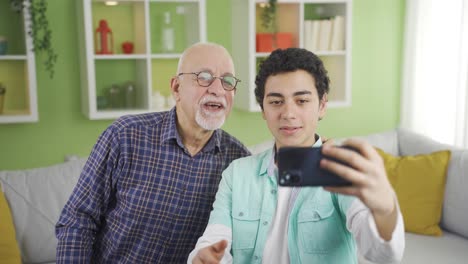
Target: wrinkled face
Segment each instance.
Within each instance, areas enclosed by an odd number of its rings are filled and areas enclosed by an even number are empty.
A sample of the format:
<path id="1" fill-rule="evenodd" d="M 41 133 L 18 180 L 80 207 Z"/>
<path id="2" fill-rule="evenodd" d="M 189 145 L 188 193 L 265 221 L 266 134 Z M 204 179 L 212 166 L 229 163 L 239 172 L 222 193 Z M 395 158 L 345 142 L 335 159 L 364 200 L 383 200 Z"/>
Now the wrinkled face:
<path id="1" fill-rule="evenodd" d="M 263 100 L 264 107 L 263 112 L 263 117 L 266 121 L 269 128 L 274 137 L 277 148 L 288 146 L 312 146 L 315 142 L 315 135 L 319 119 L 325 115 L 326 109 L 326 96 L 319 100 L 314 78 L 307 72 L 303 70 L 298 70 L 293 72 L 283 73 L 268 77 L 265 86 L 265 96 Z"/>
<path id="2" fill-rule="evenodd" d="M 200 127 L 206 130 L 214 130 L 220 128 L 229 114 L 232 108 L 232 103 L 235 91 L 226 91 L 221 84 L 221 80 L 216 78 L 210 86 L 204 87 L 198 84 L 196 74 L 184 74 L 172 79 L 171 85 L 176 104 L 179 122 L 189 122 L 191 127 Z M 232 60 L 225 50 L 216 46 L 200 46 L 192 48 L 185 58 L 179 73 L 189 73 L 208 72 L 217 77 L 230 76 L 234 76 L 234 68 Z"/>

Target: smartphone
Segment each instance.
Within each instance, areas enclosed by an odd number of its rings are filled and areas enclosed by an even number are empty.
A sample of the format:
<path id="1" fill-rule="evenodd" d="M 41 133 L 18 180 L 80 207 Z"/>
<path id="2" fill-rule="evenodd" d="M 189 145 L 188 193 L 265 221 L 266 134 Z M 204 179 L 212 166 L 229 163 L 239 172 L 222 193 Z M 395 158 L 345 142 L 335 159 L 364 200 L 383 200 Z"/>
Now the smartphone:
<path id="1" fill-rule="evenodd" d="M 327 170 L 321 169 L 319 165 L 320 161 L 323 157 L 321 147 L 284 147 L 279 149 L 277 155 L 279 178 L 279 185 L 284 186 L 349 186 L 353 184 L 351 182 Z M 327 157 L 329 159 L 344 164 L 343 162 Z"/>

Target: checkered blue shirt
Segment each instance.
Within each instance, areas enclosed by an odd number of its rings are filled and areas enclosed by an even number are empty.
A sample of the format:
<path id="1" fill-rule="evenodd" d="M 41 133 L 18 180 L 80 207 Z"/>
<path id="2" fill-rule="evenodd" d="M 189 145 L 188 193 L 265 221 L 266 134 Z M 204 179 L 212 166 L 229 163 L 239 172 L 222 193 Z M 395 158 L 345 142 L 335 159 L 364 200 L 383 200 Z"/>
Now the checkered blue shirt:
<path id="1" fill-rule="evenodd" d="M 198 238 L 202 235 L 207 223 L 222 172 L 232 160 L 251 154 L 238 140 L 221 130 L 216 130 L 211 138 L 201 151 L 192 157 L 184 146 L 176 129 L 176 116 L 175 108 L 168 112 L 146 114 L 122 117 L 107 128 L 100 137 L 95 145 L 72 194 L 65 206 L 56 227 L 56 234 L 58 239 L 57 254 L 57 263 L 185 263 Z"/>

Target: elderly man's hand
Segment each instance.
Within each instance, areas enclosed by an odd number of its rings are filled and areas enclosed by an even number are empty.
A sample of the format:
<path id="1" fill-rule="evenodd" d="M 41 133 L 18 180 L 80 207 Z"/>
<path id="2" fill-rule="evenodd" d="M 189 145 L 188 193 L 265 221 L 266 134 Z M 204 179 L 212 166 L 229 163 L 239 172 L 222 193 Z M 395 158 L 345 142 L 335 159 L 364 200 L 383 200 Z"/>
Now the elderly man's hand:
<path id="1" fill-rule="evenodd" d="M 192 262 L 194 264 L 219 264 L 222 259 L 224 255 L 224 253 L 227 247 L 228 243 L 226 240 L 222 240 L 210 246 L 201 249 L 194 258 Z"/>

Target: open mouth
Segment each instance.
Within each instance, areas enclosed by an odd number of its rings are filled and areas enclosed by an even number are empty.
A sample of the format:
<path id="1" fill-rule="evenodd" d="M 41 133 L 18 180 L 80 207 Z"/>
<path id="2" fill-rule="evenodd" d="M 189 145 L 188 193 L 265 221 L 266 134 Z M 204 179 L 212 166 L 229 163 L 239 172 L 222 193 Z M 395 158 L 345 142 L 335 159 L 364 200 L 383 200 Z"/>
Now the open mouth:
<path id="1" fill-rule="evenodd" d="M 204 107 L 205 108 L 209 110 L 221 110 L 225 108 L 223 104 L 221 103 L 212 102 L 208 102 L 203 105 Z"/>

